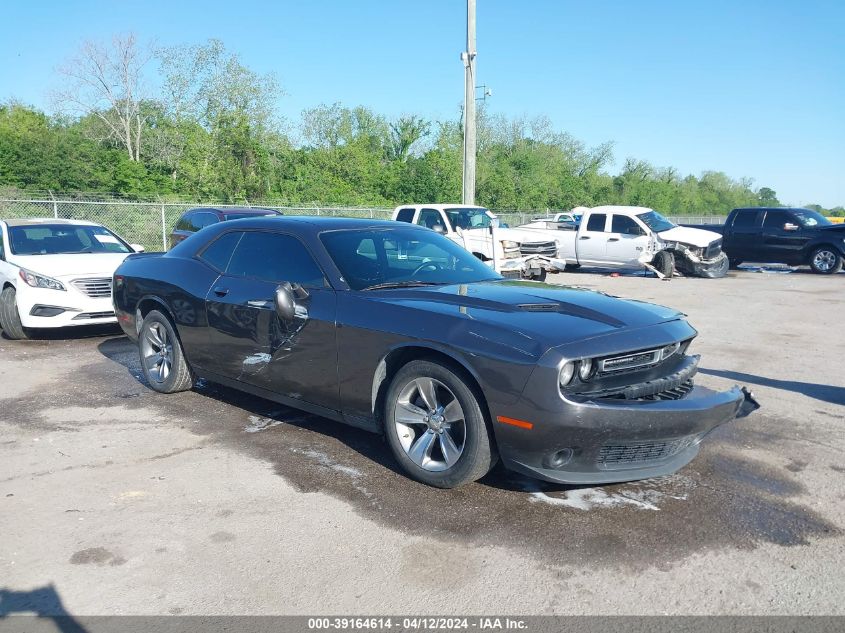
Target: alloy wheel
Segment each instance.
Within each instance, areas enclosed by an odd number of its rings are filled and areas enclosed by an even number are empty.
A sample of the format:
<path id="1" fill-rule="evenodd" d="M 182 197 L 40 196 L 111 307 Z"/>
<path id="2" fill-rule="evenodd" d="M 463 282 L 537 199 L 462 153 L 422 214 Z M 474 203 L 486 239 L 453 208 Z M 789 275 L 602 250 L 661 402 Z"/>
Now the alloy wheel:
<path id="1" fill-rule="evenodd" d="M 826 272 L 832 269 L 836 264 L 837 258 L 836 254 L 828 250 L 821 250 L 815 253 L 813 260 L 814 267 L 819 271 Z"/>
<path id="2" fill-rule="evenodd" d="M 143 362 L 151 380 L 161 383 L 166 381 L 171 372 L 173 360 L 173 352 L 172 345 L 169 341 L 166 327 L 161 322 L 152 322 L 143 333 L 141 343 Z"/>
<path id="3" fill-rule="evenodd" d="M 456 464 L 463 452 L 466 439 L 466 424 L 463 410 L 454 393 L 443 383 L 433 378 L 421 377 L 410 381 L 400 392 L 395 406 L 394 422 L 400 443 L 405 452 L 414 463 L 427 471 L 436 472 L 444 471 Z"/>

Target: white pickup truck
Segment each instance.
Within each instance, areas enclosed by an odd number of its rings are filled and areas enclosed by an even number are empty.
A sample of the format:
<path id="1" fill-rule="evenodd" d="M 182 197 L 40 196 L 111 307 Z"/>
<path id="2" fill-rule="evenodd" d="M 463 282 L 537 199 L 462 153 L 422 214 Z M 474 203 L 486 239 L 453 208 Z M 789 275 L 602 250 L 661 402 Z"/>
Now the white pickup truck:
<path id="1" fill-rule="evenodd" d="M 553 233 L 542 237 L 535 231 L 499 227 L 497 216 L 483 207 L 455 204 L 430 204 L 426 205 L 403 205 L 395 208 L 392 216 L 394 220 L 422 225 L 441 233 L 462 246 L 505 276 L 544 280 L 548 272 L 562 271 L 567 263 L 558 258 L 559 245 Z"/>
<path id="2" fill-rule="evenodd" d="M 565 260 L 570 267 L 586 266 L 621 269 L 637 269 L 648 268 L 656 271 L 662 276 L 671 276 L 676 268 L 683 274 L 712 278 L 724 277 L 729 267 L 728 259 L 721 249 L 722 236 L 714 232 L 677 226 L 651 208 L 628 206 L 600 206 L 585 210 L 577 226 L 570 222 L 555 222 L 547 220 L 536 220 L 517 228 L 534 232 L 548 239 L 554 239 L 559 245 L 558 258 Z"/>

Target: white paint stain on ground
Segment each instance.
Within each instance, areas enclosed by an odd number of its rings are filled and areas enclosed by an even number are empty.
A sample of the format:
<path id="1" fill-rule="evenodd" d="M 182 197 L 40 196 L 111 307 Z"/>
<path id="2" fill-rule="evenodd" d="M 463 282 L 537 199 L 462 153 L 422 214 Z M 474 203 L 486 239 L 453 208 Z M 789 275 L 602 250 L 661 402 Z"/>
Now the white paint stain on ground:
<path id="1" fill-rule="evenodd" d="M 313 449 L 302 449 L 290 448 L 291 452 L 297 453 L 305 456 L 309 458 L 323 466 L 352 478 L 358 478 L 363 476 L 362 472 L 352 467 L 337 463 L 329 457 L 326 453 Z"/>
<path id="2" fill-rule="evenodd" d="M 622 506 L 626 506 L 641 510 L 658 511 L 660 502 L 667 499 L 685 500 L 696 484 L 691 478 L 680 475 L 673 475 L 627 484 L 623 486 L 584 488 L 580 488 L 563 491 L 545 491 L 536 482 L 525 482 L 524 487 L 530 494 L 529 500 L 534 503 L 543 503 L 555 506 L 571 508 L 584 511 Z"/>
<path id="3" fill-rule="evenodd" d="M 256 433 L 285 423 L 284 421 L 275 419 L 270 417 L 262 417 L 255 415 L 251 415 L 248 417 L 250 424 L 244 428 L 244 431 L 248 433 Z"/>

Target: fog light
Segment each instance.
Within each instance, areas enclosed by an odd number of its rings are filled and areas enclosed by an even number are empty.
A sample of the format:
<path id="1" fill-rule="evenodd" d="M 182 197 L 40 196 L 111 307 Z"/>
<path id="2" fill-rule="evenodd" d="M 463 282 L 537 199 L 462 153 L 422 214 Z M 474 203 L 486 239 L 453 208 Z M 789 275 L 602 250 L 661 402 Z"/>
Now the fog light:
<path id="1" fill-rule="evenodd" d="M 560 386 L 563 387 L 567 386 L 571 381 L 574 376 L 575 370 L 575 363 L 570 361 L 565 363 L 560 370 L 559 379 Z"/>
<path id="2" fill-rule="evenodd" d="M 543 464 L 546 468 L 559 469 L 568 464 L 574 455 L 574 450 L 571 448 L 565 448 L 557 451 L 546 456 L 543 461 Z"/>
<path id="3" fill-rule="evenodd" d="M 585 359 L 580 362 L 579 370 L 578 374 L 580 379 L 585 382 L 589 380 L 592 376 L 593 370 L 593 364 L 592 359 Z"/>

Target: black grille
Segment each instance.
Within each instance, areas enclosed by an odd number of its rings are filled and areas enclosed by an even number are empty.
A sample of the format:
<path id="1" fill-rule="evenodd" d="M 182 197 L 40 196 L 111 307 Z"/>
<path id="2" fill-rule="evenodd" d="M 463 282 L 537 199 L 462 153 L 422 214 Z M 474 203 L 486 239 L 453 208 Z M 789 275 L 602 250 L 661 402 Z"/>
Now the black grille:
<path id="1" fill-rule="evenodd" d="M 535 242 L 521 243 L 520 248 L 520 252 L 522 256 L 533 255 L 543 255 L 551 257 L 556 257 L 557 253 L 557 247 L 555 241 L 549 241 L 547 242 Z"/>
<path id="2" fill-rule="evenodd" d="M 680 385 L 651 395 L 641 397 L 642 400 L 677 400 L 682 398 L 688 394 L 694 387 L 692 379 Z"/>
<path id="3" fill-rule="evenodd" d="M 598 464 L 606 467 L 619 466 L 654 461 L 666 458 L 681 452 L 694 444 L 699 436 L 691 436 L 683 438 L 669 440 L 609 445 L 602 446 L 597 459 Z"/>

